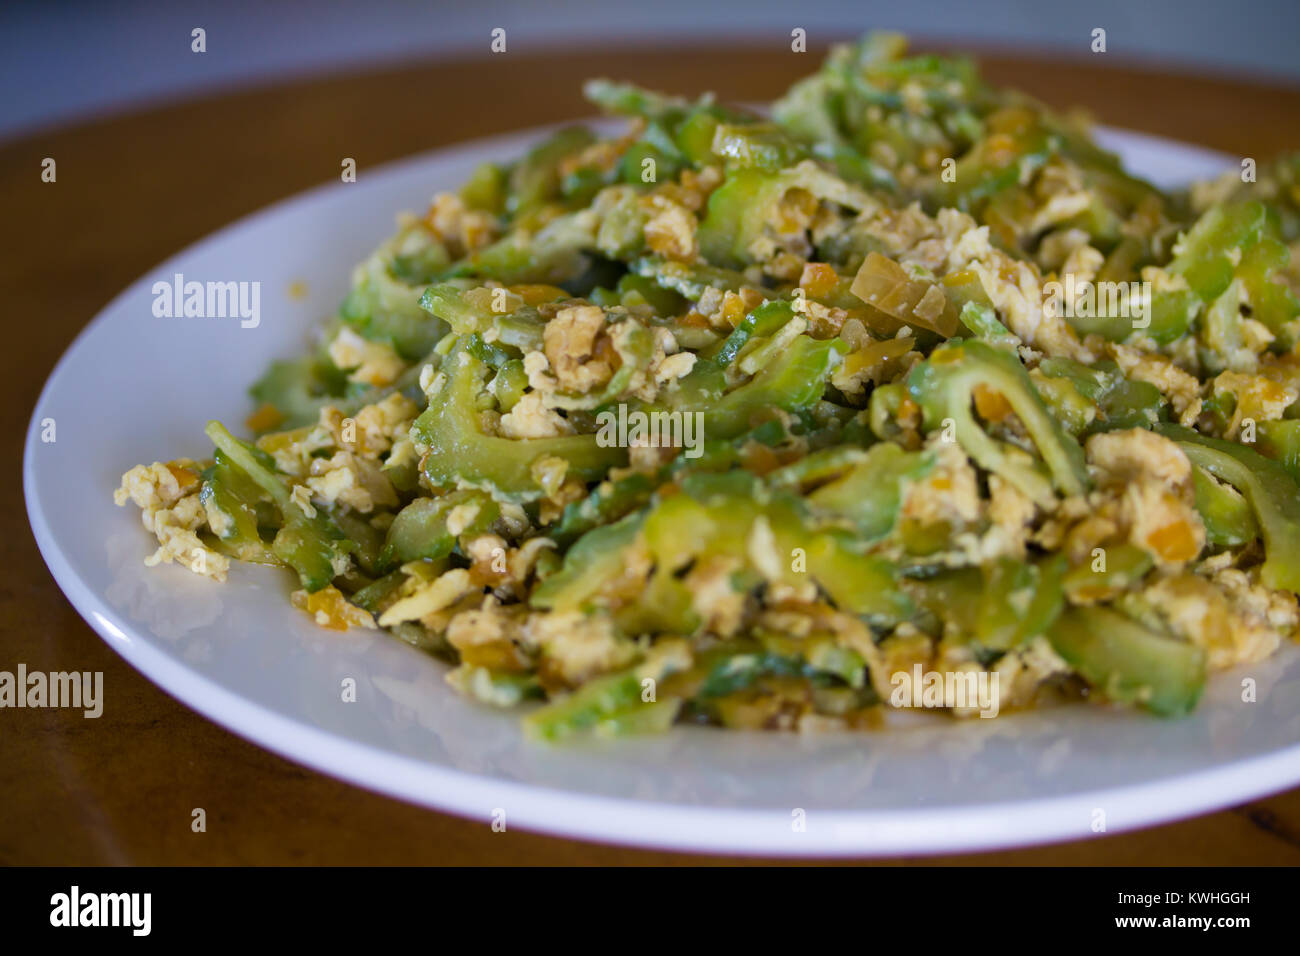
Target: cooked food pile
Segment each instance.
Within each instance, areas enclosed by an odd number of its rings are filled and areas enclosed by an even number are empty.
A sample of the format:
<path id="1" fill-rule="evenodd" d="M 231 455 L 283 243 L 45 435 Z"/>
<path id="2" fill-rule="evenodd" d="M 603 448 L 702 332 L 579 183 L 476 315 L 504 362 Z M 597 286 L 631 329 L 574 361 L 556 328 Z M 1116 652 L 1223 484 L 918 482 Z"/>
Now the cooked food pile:
<path id="1" fill-rule="evenodd" d="M 175 561 L 222 581 L 232 560 L 287 567 L 298 577 L 292 602 L 326 628 L 378 627 L 453 664 L 447 679 L 464 694 L 499 707 L 542 701 L 524 719 L 534 737 L 661 730 L 677 722 L 807 730 L 877 726 L 893 707 L 930 706 L 963 717 L 1086 698 L 1177 716 L 1193 708 L 1211 671 L 1265 659 L 1296 631 L 1300 569 L 1300 270 L 1300 156 L 1169 194 L 1131 175 L 1073 119 L 983 82 L 967 59 L 907 55 L 903 38 L 878 33 L 839 49 L 763 116 L 602 80 L 586 87 L 593 103 L 628 122 L 612 139 L 577 126 L 559 131 L 511 163 L 483 165 L 457 193 L 441 193 L 355 270 L 351 290 L 311 355 L 275 363 L 255 387 L 248 441 L 211 422 L 212 458 L 132 467 L 115 498 L 136 503 L 160 546 L 145 564 Z"/>

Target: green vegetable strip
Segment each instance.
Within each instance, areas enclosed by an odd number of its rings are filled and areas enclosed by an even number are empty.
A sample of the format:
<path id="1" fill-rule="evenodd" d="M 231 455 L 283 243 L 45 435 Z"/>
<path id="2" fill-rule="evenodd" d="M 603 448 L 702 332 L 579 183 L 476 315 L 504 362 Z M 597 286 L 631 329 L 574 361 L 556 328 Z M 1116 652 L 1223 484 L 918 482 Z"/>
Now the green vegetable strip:
<path id="1" fill-rule="evenodd" d="M 1261 581 L 1266 587 L 1300 591 L 1300 489 L 1281 465 L 1240 444 L 1205 436 L 1181 426 L 1164 425 L 1157 428 L 1160 433 L 1176 441 L 1194 465 L 1235 488 L 1249 501 L 1264 540 L 1266 559 L 1261 570 Z"/>
<path id="2" fill-rule="evenodd" d="M 1155 634 L 1125 615 L 1103 607 L 1075 607 L 1063 614 L 1049 635 L 1056 651 L 1094 686 L 1112 700 L 1139 705 L 1161 716 L 1179 716 L 1193 709 L 1203 689 L 1206 677 L 1206 656 L 1202 648 Z"/>
<path id="3" fill-rule="evenodd" d="M 1065 495 L 1081 495 L 1089 486 L 1082 449 L 1047 409 L 1017 356 L 977 341 L 969 340 L 940 347 L 908 376 L 908 391 L 923 410 L 926 428 L 941 428 L 945 420 L 952 420 L 955 440 L 984 468 L 1005 477 L 1036 502 L 1051 503 L 1053 483 Z M 1051 473 L 1051 484 L 1030 465 L 1010 455 L 977 424 L 970 409 L 976 385 L 983 385 L 1002 395 L 1024 425 Z"/>
<path id="4" fill-rule="evenodd" d="M 569 473 L 593 481 L 625 459 L 625 449 L 599 447 L 595 434 L 516 440 L 484 435 L 479 423 L 475 403 L 484 381 L 484 365 L 467 350 L 456 350 L 444 364 L 445 381 L 440 391 L 430 398 L 429 408 L 418 418 L 415 426 L 429 450 L 424 466 L 425 476 L 434 487 L 455 487 L 458 482 L 481 488 L 508 500 L 523 502 L 539 499 L 544 492 L 532 472 L 533 465 L 542 457 L 557 457 L 569 462 Z"/>
<path id="5" fill-rule="evenodd" d="M 233 437 L 220 422 L 211 421 L 204 430 L 220 452 L 270 496 L 283 515 L 285 523 L 272 544 L 273 553 L 298 573 L 303 587 L 309 591 L 316 591 L 328 586 L 335 576 L 335 562 L 344 554 L 356 547 L 355 543 L 346 540 L 341 530 L 321 511 L 311 518 L 292 500 L 289 490 L 259 452 Z"/>

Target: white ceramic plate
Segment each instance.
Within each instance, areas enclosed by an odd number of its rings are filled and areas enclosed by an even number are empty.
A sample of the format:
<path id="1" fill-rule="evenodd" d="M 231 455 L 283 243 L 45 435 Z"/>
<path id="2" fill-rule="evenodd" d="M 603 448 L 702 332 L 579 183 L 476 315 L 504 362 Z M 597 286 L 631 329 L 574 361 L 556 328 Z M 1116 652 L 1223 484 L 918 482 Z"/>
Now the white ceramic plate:
<path id="1" fill-rule="evenodd" d="M 223 587 L 173 565 L 148 570 L 140 562 L 155 547 L 135 508 L 115 509 L 110 496 L 124 470 L 139 462 L 211 454 L 201 428 L 210 417 L 238 425 L 250 409 L 245 390 L 271 358 L 298 354 L 314 324 L 342 300 L 352 266 L 392 231 L 396 211 L 421 208 L 436 189 L 455 188 L 479 160 L 514 156 L 539 134 L 533 131 L 450 149 L 361 173 L 357 183 L 324 186 L 238 222 L 160 265 L 119 296 L 83 331 L 52 373 L 34 412 L 25 447 L 24 482 L 30 520 L 45 561 L 76 610 L 129 662 L 173 696 L 235 732 L 291 759 L 373 790 L 484 821 L 503 812 L 507 826 L 636 845 L 723 852 L 805 855 L 916 854 L 1007 846 L 1091 836 L 1100 822 L 1109 833 L 1211 810 L 1300 783 L 1300 654 L 1294 646 L 1264 664 L 1214 678 L 1196 714 L 1179 722 L 1085 706 L 987 720 L 918 719 L 888 733 L 818 737 L 680 729 L 664 737 L 547 748 L 524 742 L 515 715 L 468 703 L 443 683 L 443 665 L 378 632 L 323 632 L 289 604 L 292 577 L 275 569 L 236 567 Z M 200 281 L 261 281 L 260 326 L 244 329 L 236 319 L 154 318 L 151 286 L 178 273 Z M 1216 173 L 1232 161 L 1207 151 L 1131 133 L 1110 132 L 1103 137 L 1137 171 L 1165 186 Z M 1258 702 L 1241 702 L 1242 678 L 1257 680 Z M 42 443 L 40 421 L 56 420 L 56 442 Z M 357 702 L 342 701 L 344 679 L 356 680 Z M 288 295 L 294 282 L 306 282 L 306 297 Z"/>

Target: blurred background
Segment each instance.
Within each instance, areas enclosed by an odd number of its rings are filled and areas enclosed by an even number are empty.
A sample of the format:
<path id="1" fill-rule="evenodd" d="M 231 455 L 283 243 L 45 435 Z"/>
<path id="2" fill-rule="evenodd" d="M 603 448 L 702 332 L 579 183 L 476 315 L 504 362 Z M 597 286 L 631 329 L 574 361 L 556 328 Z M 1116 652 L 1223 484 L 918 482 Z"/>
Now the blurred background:
<path id="1" fill-rule="evenodd" d="M 625 0 L 619 3 L 572 0 L 364 0 L 314 0 L 310 2 L 160 0 L 6 0 L 0 7 L 0 87 L 7 92 L 0 107 L 0 141 L 102 114 L 291 77 L 359 69 L 418 59 L 487 55 L 492 29 L 505 28 L 508 51 L 604 45 L 639 46 L 685 43 L 700 46 L 769 39 L 786 43 L 793 27 L 806 29 L 810 48 L 874 28 L 898 29 L 928 43 L 1075 57 L 1088 57 L 1093 28 L 1107 30 L 1107 55 L 1131 63 L 1209 74 L 1264 78 L 1300 86 L 1300 0 L 1090 0 L 1066 4 L 1033 0 L 801 0 Z M 206 53 L 191 52 L 191 30 L 206 30 Z"/>

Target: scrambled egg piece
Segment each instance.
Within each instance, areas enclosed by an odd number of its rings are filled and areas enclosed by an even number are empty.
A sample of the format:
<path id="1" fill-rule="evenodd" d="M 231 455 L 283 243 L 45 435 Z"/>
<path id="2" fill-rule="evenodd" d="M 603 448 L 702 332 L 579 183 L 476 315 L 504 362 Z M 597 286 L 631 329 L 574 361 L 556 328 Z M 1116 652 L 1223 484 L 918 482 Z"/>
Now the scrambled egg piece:
<path id="1" fill-rule="evenodd" d="M 420 410 L 415 403 L 398 391 L 374 404 L 365 406 L 354 415 L 355 432 L 354 451 L 364 457 L 377 458 L 392 449 L 395 442 L 407 437 L 411 426 Z M 332 435 L 336 433 L 336 443 L 341 447 L 349 447 L 341 441 L 342 417 L 334 409 L 335 415 L 330 417 Z"/>
<path id="2" fill-rule="evenodd" d="M 380 627 L 387 627 L 407 621 L 419 620 L 451 606 L 467 595 L 479 589 L 472 582 L 468 569 L 456 568 L 447 571 L 432 580 L 426 581 L 413 575 L 407 582 L 415 587 L 413 591 L 402 597 L 384 611 L 379 620 Z"/>
<path id="3" fill-rule="evenodd" d="M 1027 643 L 1002 656 L 990 670 L 998 675 L 998 693 L 1000 710 L 1032 706 L 1041 686 L 1052 678 L 1069 674 L 1071 669 L 1067 662 L 1058 655 L 1047 639 L 1040 635 Z"/>
<path id="4" fill-rule="evenodd" d="M 176 561 L 194 572 L 223 582 L 230 566 L 228 557 L 208 548 L 196 534 L 207 524 L 207 514 L 199 499 L 200 480 L 190 460 L 165 464 L 156 462 L 149 466 L 137 465 L 124 474 L 120 486 L 114 494 L 114 502 L 121 507 L 129 500 L 141 508 L 141 517 L 145 528 L 155 535 L 159 543 L 158 549 L 144 560 L 146 567 Z"/>
<path id="5" fill-rule="evenodd" d="M 1143 592 L 1143 596 L 1177 633 L 1206 650 L 1208 667 L 1215 670 L 1264 659 L 1277 650 L 1281 636 L 1263 615 L 1242 613 L 1243 607 L 1236 607 L 1225 592 L 1203 577 L 1189 573 L 1159 579 Z"/>
<path id="6" fill-rule="evenodd" d="M 904 492 L 901 513 L 904 518 L 912 519 L 923 525 L 946 523 L 956 527 L 975 522 L 980 517 L 981 507 L 976 473 L 968 458 L 956 442 L 943 442 L 941 436 L 937 436 L 928 443 L 936 457 L 935 466 L 928 475 L 908 484 Z"/>
<path id="7" fill-rule="evenodd" d="M 538 613 L 530 616 L 522 629 L 525 645 L 538 651 L 543 659 L 543 670 L 572 687 L 599 674 L 619 669 L 631 663 L 636 654 L 634 646 L 617 636 L 610 618 L 602 614 L 590 614 L 575 611 Z"/>
<path id="8" fill-rule="evenodd" d="M 666 258 L 681 261 L 691 261 L 697 257 L 698 249 L 696 238 L 697 222 L 694 215 L 684 206 L 662 195 L 650 195 L 644 200 L 653 214 L 646 224 L 644 230 L 647 245 L 653 252 Z"/>
<path id="9" fill-rule="evenodd" d="M 334 630 L 346 630 L 354 626 L 370 629 L 377 628 L 373 617 L 368 611 L 349 602 L 345 596 L 332 584 L 325 588 L 311 593 L 300 589 L 291 594 L 291 603 L 311 616 L 317 625 L 323 628 Z"/>
<path id="10" fill-rule="evenodd" d="M 1234 395 L 1236 402 L 1234 412 L 1226 431 L 1226 438 L 1235 439 L 1239 435 L 1244 421 L 1251 420 L 1257 422 L 1281 419 L 1285 410 L 1297 400 L 1298 394 L 1294 387 L 1288 387 L 1268 377 L 1231 371 L 1225 371 L 1215 378 L 1212 384 L 1213 391 L 1216 396 L 1225 392 Z"/>
<path id="11" fill-rule="evenodd" d="M 468 209 L 456 193 L 441 192 L 435 195 L 424 219 L 425 226 L 445 245 L 452 257 L 459 258 L 488 244 L 497 236 L 496 218 L 485 212 Z"/>
<path id="12" fill-rule="evenodd" d="M 1194 426 L 1202 408 L 1201 387 L 1196 377 L 1176 366 L 1170 359 L 1129 346 L 1114 343 L 1111 347 L 1112 356 L 1124 374 L 1132 379 L 1149 383 L 1159 390 L 1169 401 L 1181 424 L 1190 427 Z"/>
<path id="13" fill-rule="evenodd" d="M 733 575 L 741 569 L 741 561 L 727 556 L 714 556 L 697 563 L 684 579 L 691 595 L 693 609 L 712 632 L 726 637 L 739 632 L 745 616 L 747 596 L 745 592 L 737 590 L 732 583 Z"/>
<path id="14" fill-rule="evenodd" d="M 1023 559 L 1032 526 L 1038 510 L 1034 502 L 1015 486 L 998 475 L 992 473 L 988 480 L 990 497 L 987 514 L 992 524 L 978 550 L 989 557 L 1006 555 Z"/>
<path id="15" fill-rule="evenodd" d="M 377 387 L 390 385 L 406 369 L 406 363 L 389 345 L 364 339 L 353 330 L 345 326 L 338 333 L 328 347 L 331 360 L 339 369 L 349 372 L 349 380 Z"/>
<path id="16" fill-rule="evenodd" d="M 498 431 L 504 437 L 518 439 L 552 437 L 574 433 L 573 426 L 555 410 L 546 407 L 543 392 L 529 391 L 518 400 L 510 411 L 501 417 L 498 424 Z"/>
<path id="17" fill-rule="evenodd" d="M 932 219 L 915 204 L 904 209 L 880 211 L 864 230 L 883 244 L 885 253 L 901 263 L 919 265 L 940 277 L 969 268 L 979 280 L 986 296 L 1010 330 L 1021 341 L 1052 356 L 1062 356 L 1090 364 L 1096 358 L 1063 318 L 1047 313 L 1042 278 L 1030 263 L 1014 259 L 991 245 L 988 226 L 978 226 L 968 214 L 945 208 Z M 1090 260 L 1081 251 L 1073 266 L 1084 270 Z"/>
<path id="18" fill-rule="evenodd" d="M 1121 528 L 1126 528 L 1131 541 L 1148 552 L 1162 565 L 1177 566 L 1196 558 L 1205 546 L 1205 528 L 1195 505 L 1190 462 L 1183 451 L 1172 441 L 1144 429 L 1095 434 L 1086 444 L 1086 452 L 1102 488 L 1119 500 L 1113 518 Z M 1111 516 L 1101 508 L 1091 521 L 1105 521 Z"/>
<path id="19" fill-rule="evenodd" d="M 1090 364 L 1096 357 L 1080 342 L 1077 335 L 1064 318 L 1052 314 L 1044 307 L 1046 298 L 1041 280 L 1029 263 L 1018 261 L 995 250 L 986 260 L 972 263 L 971 267 L 979 278 L 982 288 L 1010 331 L 1025 343 L 1050 355 L 1069 358 Z"/>
<path id="20" fill-rule="evenodd" d="M 531 662 L 522 645 L 521 636 L 521 625 L 526 614 L 521 606 L 506 608 L 489 596 L 480 607 L 461 611 L 451 618 L 447 626 L 446 636 L 449 643 L 459 651 L 463 667 L 483 667 L 504 671 L 519 671 L 529 666 Z"/>
<path id="21" fill-rule="evenodd" d="M 577 393 L 584 393 L 608 381 L 613 369 L 608 359 L 597 355 L 597 341 L 606 326 L 605 312 L 599 307 L 591 305 L 564 307 L 544 327 L 544 351 L 561 389 Z"/>
<path id="22" fill-rule="evenodd" d="M 818 199 L 806 190 L 798 187 L 789 190 L 770 208 L 763 233 L 754 239 L 747 251 L 756 262 L 768 262 L 782 253 L 788 253 L 798 264 L 793 276 L 789 274 L 790 266 L 781 271 L 784 278 L 796 278 L 802 270 L 803 262 L 811 255 L 812 249 L 808 239 L 808 231 L 812 225 L 820 204 Z"/>
<path id="23" fill-rule="evenodd" d="M 322 409 L 322 419 L 316 425 L 291 432 L 262 437 L 257 444 L 260 449 L 271 455 L 278 469 L 291 477 L 301 478 L 307 475 L 318 452 L 330 450 L 338 447 L 333 427 L 336 431 L 339 425 L 330 421 L 331 409 Z"/>
<path id="24" fill-rule="evenodd" d="M 311 490 L 313 497 L 328 506 L 342 504 L 362 514 L 370 513 L 377 507 L 396 506 L 398 500 L 392 485 L 376 463 L 346 451 L 338 451 L 328 459 L 320 458 L 312 459 L 304 483 Z"/>

